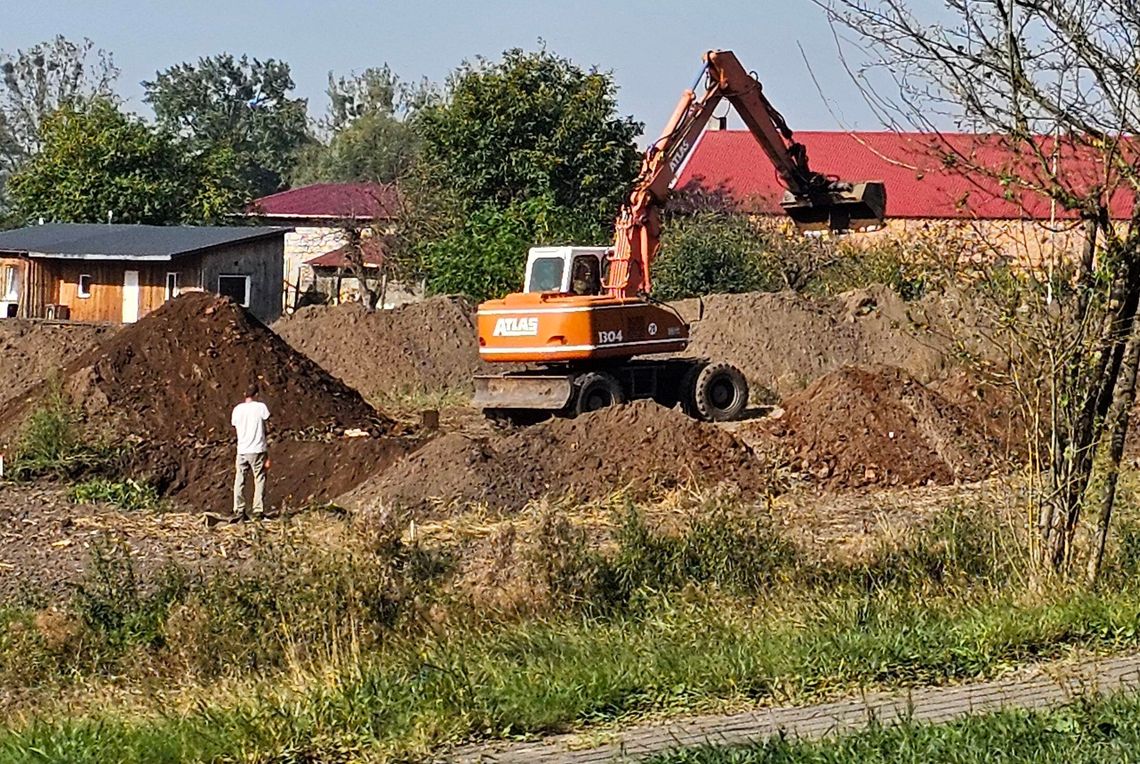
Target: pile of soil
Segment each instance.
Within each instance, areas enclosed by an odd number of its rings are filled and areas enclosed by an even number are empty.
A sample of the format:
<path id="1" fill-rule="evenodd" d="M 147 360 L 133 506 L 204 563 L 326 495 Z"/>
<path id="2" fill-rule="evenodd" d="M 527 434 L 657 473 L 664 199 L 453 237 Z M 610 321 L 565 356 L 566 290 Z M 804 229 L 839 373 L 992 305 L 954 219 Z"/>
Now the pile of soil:
<path id="1" fill-rule="evenodd" d="M 356 302 L 334 306 L 309 306 L 275 323 L 273 329 L 293 346 L 369 397 L 412 391 L 471 390 L 471 378 L 480 368 L 473 317 L 474 307 L 463 298 L 440 296 L 388 310 L 369 311 Z"/>
<path id="2" fill-rule="evenodd" d="M 665 409 L 647 400 L 589 413 L 575 419 L 556 419 L 506 435 L 477 439 L 455 433 L 443 436 L 402 460 L 378 479 L 364 483 L 338 502 L 351 509 L 400 508 L 421 517 L 444 514 L 453 509 L 482 504 L 493 510 L 516 511 L 539 497 L 572 495 L 583 500 L 598 500 L 629 486 L 636 496 L 691 483 L 708 486 L 725 482 L 737 485 L 745 495 L 760 493 L 768 486 L 762 461 L 752 450 L 722 428 L 693 420 L 677 411 Z"/>
<path id="3" fill-rule="evenodd" d="M 36 321 L 21 319 L 0 319 L 0 376 L 4 381 L 3 398 L 9 399 L 21 396 L 59 370 L 78 355 L 85 353 L 114 334 L 117 326 L 77 323 Z"/>
<path id="4" fill-rule="evenodd" d="M 781 441 L 792 461 L 792 466 L 829 488 L 849 488 L 877 485 L 913 486 L 979 480 L 988 475 L 1005 452 L 1000 441 L 973 413 L 926 386 L 901 369 L 885 366 L 866 368 L 848 366 L 827 375 L 785 401 L 782 415 L 755 425 Z"/>
<path id="5" fill-rule="evenodd" d="M 324 500 L 339 494 L 407 450 L 392 437 L 392 425 L 357 393 L 290 346 L 230 299 L 198 292 L 185 294 L 157 309 L 63 369 L 64 389 L 82 409 L 86 427 L 94 434 L 124 438 L 138 444 L 135 471 L 154 481 L 166 494 L 198 509 L 221 509 L 229 504 L 233 457 L 231 408 L 242 399 L 245 387 L 256 380 L 271 412 L 272 495 L 278 505 L 288 497 Z M 349 429 L 366 431 L 367 437 L 343 438 Z"/>
<path id="6" fill-rule="evenodd" d="M 954 367 L 955 338 L 980 322 L 977 313 L 958 293 L 938 293 L 909 304 L 887 287 L 877 286 L 819 299 L 790 292 L 713 295 L 703 299 L 703 318 L 692 323 L 692 340 L 686 355 L 709 357 L 737 365 L 757 390 L 769 390 L 781 397 L 797 392 L 820 377 L 847 365 L 893 364 L 926 384 L 947 375 Z M 677 304 L 682 314 L 695 320 L 700 312 L 695 300 Z"/>

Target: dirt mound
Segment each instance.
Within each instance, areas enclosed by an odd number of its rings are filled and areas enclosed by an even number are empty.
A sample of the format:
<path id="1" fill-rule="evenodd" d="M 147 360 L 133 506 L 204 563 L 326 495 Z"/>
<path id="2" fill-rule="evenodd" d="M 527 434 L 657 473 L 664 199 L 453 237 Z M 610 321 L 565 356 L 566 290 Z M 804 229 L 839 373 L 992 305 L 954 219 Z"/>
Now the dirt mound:
<path id="1" fill-rule="evenodd" d="M 869 368 L 845 367 L 821 378 L 785 401 L 783 415 L 756 425 L 782 441 L 795 467 L 828 487 L 844 488 L 874 485 L 905 485 L 943 484 L 980 479 L 988 474 L 1003 451 L 999 441 L 974 414 L 927 387 L 900 368 L 882 366 Z"/>
<path id="2" fill-rule="evenodd" d="M 113 335 L 117 328 L 109 325 L 45 322 L 20 319 L 0 319 L 0 376 L 4 381 L 3 398 L 8 399 L 20 396 L 61 369 L 78 355 L 86 352 Z"/>
<path id="3" fill-rule="evenodd" d="M 364 484 L 340 500 L 349 508 L 366 509 L 380 505 L 401 508 L 423 515 L 472 504 L 485 504 L 496 510 L 515 510 L 544 495 L 573 495 L 584 500 L 599 499 L 633 483 L 634 492 L 644 494 L 655 488 L 668 488 L 692 482 L 707 485 L 730 481 L 747 493 L 762 491 L 767 483 L 761 459 L 728 432 L 644 400 L 591 413 L 571 420 L 556 419 L 503 436 L 475 440 L 456 433 L 444 436 L 404 459 L 376 480 Z"/>
<path id="4" fill-rule="evenodd" d="M 388 310 L 370 311 L 355 303 L 332 306 L 311 306 L 275 323 L 273 328 L 296 349 L 304 353 L 352 386 L 370 397 L 415 390 L 471 390 L 471 378 L 480 368 L 473 317 L 474 307 L 462 298 L 442 296 Z"/>
<path id="5" fill-rule="evenodd" d="M 692 339 L 687 355 L 704 356 L 733 363 L 741 369 L 752 384 L 784 396 L 796 392 L 822 376 L 847 365 L 891 364 L 899 367 L 926 384 L 945 375 L 954 366 L 952 337 L 961 335 L 963 328 L 976 326 L 978 319 L 971 307 L 956 293 L 931 294 L 919 301 L 907 303 L 887 287 L 878 286 L 828 298 L 814 298 L 792 292 L 713 295 L 704 299 L 704 319 L 693 322 Z M 696 318 L 699 309 L 694 300 L 677 304 L 684 316 Z"/>
<path id="6" fill-rule="evenodd" d="M 64 368 L 63 387 L 82 408 L 87 429 L 102 434 L 110 433 L 138 444 L 135 470 L 156 482 L 167 494 L 195 507 L 216 509 L 228 505 L 233 443 L 229 415 L 247 385 L 256 380 L 270 412 L 272 474 L 275 504 L 292 498 L 331 498 L 363 479 L 381 464 L 400 456 L 405 448 L 382 436 L 391 435 L 391 423 L 366 403 L 358 393 L 295 350 L 231 300 L 203 293 L 189 293 L 169 302 Z M 371 437 L 341 438 L 346 429 L 364 429 Z"/>

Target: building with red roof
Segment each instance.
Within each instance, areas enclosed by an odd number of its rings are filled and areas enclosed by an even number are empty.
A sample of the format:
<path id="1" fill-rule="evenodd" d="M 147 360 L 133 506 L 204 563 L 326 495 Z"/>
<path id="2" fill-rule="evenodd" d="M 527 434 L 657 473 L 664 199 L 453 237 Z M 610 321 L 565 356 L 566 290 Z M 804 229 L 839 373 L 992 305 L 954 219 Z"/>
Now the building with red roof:
<path id="1" fill-rule="evenodd" d="M 304 299 L 325 299 L 335 302 L 353 298 L 359 291 L 347 269 L 344 253 L 347 242 L 345 228 L 354 227 L 372 234 L 382 234 L 389 230 L 400 210 L 400 195 L 394 185 L 367 182 L 319 183 L 287 190 L 257 199 L 246 208 L 246 215 L 266 223 L 291 226 L 293 230 L 285 239 L 285 298 L 287 310 L 295 307 Z M 365 248 L 365 263 L 376 270 L 379 280 L 382 257 L 378 238 Z M 394 300 L 403 301 L 409 297 L 397 289 L 387 293 Z"/>
<path id="2" fill-rule="evenodd" d="M 319 183 L 287 190 L 257 199 L 248 206 L 247 213 L 267 220 L 282 221 L 335 224 L 353 221 L 393 220 L 399 212 L 399 196 L 394 186 L 379 183 L 355 182 L 350 183 Z"/>
<path id="3" fill-rule="evenodd" d="M 887 235 L 950 225 L 975 233 L 1010 257 L 1036 263 L 1050 251 L 1079 242 L 1080 234 L 1074 231 L 1077 215 L 1037 193 L 1004 187 L 992 177 L 995 172 L 1033 179 L 1038 158 L 1018 155 L 999 135 L 947 134 L 936 138 L 928 134 L 885 132 L 801 132 L 794 137 L 806 146 L 813 170 L 849 181 L 880 180 L 887 188 Z M 744 130 L 708 130 L 702 135 L 677 179 L 676 188 L 695 187 L 730 198 L 747 209 L 778 215 L 784 190 L 778 174 L 750 133 Z M 1071 149 L 1054 150 L 1052 139 L 1040 138 L 1041 155 L 1056 163 L 1070 188 L 1080 193 L 1103 182 L 1103 167 Z M 1117 219 L 1129 219 L 1133 197 L 1120 191 L 1110 201 L 1110 215 Z"/>

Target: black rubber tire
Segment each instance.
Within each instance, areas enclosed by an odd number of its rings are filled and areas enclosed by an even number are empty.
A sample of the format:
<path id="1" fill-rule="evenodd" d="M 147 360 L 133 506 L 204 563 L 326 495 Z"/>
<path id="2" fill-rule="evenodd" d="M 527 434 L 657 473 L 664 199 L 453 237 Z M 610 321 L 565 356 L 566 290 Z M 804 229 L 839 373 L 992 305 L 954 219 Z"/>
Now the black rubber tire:
<path id="1" fill-rule="evenodd" d="M 574 401 L 573 414 L 578 415 L 610 406 L 625 403 L 626 397 L 621 385 L 617 379 L 609 374 L 601 372 L 590 372 L 582 375 L 576 380 L 577 394 Z"/>
<path id="2" fill-rule="evenodd" d="M 692 413 L 698 418 L 709 422 L 730 421 L 739 419 L 747 405 L 749 395 L 748 384 L 742 372 L 731 364 L 723 363 L 712 363 L 701 368 L 696 378 L 691 399 Z"/>
<path id="3" fill-rule="evenodd" d="M 683 412 L 690 417 L 697 419 L 702 418 L 695 405 L 695 392 L 697 380 L 700 374 L 708 365 L 706 361 L 693 361 L 680 378 L 677 389 L 678 401 Z"/>

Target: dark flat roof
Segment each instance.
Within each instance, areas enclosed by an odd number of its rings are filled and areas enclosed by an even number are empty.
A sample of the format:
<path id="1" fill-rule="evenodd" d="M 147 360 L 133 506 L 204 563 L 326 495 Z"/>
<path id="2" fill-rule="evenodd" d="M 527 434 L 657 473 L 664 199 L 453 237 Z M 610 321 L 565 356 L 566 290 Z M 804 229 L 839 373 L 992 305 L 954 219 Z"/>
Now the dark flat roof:
<path id="1" fill-rule="evenodd" d="M 287 227 L 159 226 L 120 224 L 46 224 L 0 232 L 0 252 L 50 258 L 155 260 L 162 261 L 216 247 L 282 235 L 292 229 Z"/>

